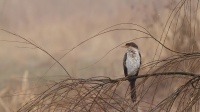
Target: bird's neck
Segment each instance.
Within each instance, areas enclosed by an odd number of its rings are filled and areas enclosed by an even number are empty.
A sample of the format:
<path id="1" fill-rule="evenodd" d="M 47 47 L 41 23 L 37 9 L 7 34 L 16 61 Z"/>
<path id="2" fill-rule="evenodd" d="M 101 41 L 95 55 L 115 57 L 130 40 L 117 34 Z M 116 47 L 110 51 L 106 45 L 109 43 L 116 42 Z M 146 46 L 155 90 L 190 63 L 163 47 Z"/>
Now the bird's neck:
<path id="1" fill-rule="evenodd" d="M 132 48 L 128 48 L 127 53 L 127 55 L 132 57 L 133 58 L 140 58 L 140 54 L 138 49 L 134 48 L 130 47 Z"/>

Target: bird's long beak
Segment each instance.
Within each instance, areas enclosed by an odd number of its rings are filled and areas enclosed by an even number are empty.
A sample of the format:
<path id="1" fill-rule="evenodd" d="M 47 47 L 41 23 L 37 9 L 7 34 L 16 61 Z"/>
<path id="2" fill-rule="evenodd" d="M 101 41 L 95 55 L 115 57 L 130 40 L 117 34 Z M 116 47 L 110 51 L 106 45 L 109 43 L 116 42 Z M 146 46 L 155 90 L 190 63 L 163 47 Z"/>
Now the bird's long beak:
<path id="1" fill-rule="evenodd" d="M 123 48 L 128 48 L 128 46 L 124 45 L 125 46 L 120 46 Z"/>

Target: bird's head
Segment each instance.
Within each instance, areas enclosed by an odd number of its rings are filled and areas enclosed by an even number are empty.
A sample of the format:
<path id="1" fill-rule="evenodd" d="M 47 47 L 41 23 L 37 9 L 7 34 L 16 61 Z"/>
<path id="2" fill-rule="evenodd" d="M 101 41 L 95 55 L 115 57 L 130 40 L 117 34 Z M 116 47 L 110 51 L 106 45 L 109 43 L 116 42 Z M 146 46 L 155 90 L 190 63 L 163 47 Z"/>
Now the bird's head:
<path id="1" fill-rule="evenodd" d="M 127 53 L 134 54 L 138 54 L 139 53 L 138 46 L 133 42 L 129 42 L 131 43 L 126 43 L 124 47 L 123 45 L 122 47 L 127 48 Z"/>

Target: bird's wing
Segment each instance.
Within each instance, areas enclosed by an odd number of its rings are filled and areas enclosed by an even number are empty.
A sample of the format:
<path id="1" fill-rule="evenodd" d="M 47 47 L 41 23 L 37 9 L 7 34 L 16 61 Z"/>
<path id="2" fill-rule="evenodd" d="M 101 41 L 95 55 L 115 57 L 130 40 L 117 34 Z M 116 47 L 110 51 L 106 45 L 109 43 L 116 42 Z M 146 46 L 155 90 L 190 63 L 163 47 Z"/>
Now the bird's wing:
<path id="1" fill-rule="evenodd" d="M 128 73 L 126 65 L 127 53 L 125 53 L 123 61 L 123 65 L 125 77 L 126 75 L 127 77 Z"/>
<path id="2" fill-rule="evenodd" d="M 140 60 L 140 67 L 142 62 L 141 59 L 141 54 L 139 52 Z"/>

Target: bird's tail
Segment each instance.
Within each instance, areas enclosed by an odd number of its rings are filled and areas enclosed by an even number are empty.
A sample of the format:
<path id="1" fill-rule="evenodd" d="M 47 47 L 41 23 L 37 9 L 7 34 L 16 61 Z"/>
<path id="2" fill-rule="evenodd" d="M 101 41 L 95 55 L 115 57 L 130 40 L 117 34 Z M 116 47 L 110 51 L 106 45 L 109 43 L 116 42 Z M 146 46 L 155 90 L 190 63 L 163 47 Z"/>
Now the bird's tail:
<path id="1" fill-rule="evenodd" d="M 134 79 L 130 80 L 129 79 L 130 84 L 131 96 L 132 103 L 133 102 L 137 101 L 136 100 L 136 89 L 135 84 L 136 80 Z"/>

